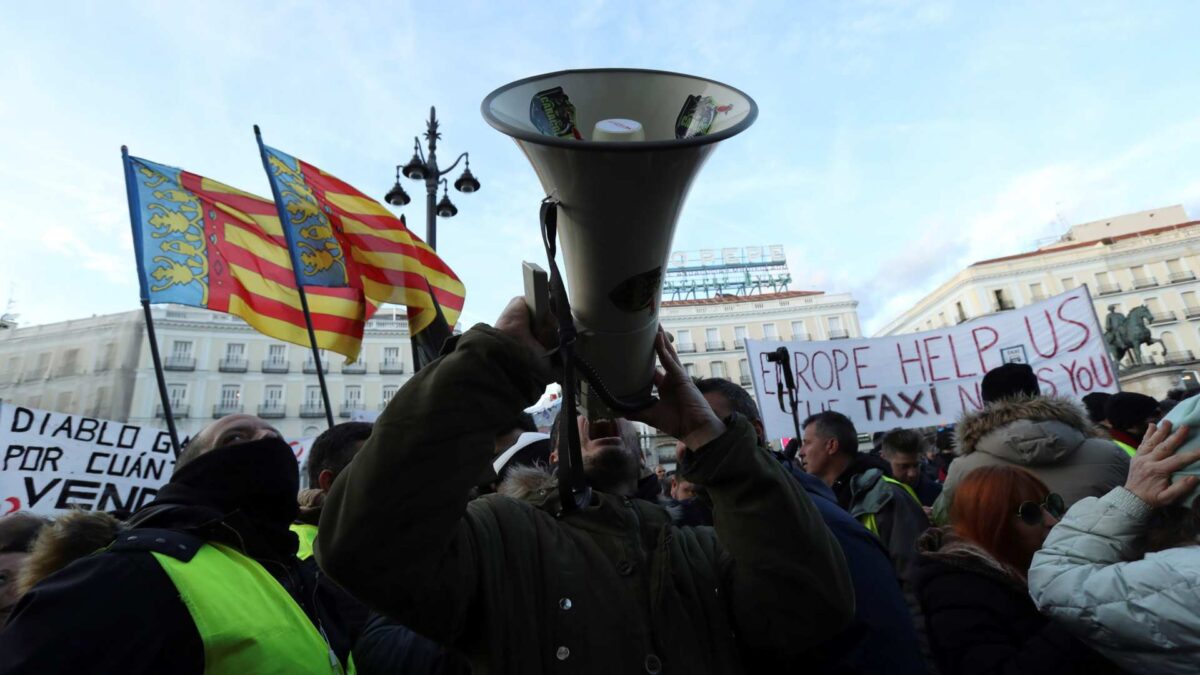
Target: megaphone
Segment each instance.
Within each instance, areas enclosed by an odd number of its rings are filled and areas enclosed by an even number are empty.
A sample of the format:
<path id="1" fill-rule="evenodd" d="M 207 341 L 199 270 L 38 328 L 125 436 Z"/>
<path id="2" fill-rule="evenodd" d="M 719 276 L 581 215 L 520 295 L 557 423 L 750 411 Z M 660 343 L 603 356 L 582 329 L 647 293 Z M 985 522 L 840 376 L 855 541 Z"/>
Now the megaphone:
<path id="1" fill-rule="evenodd" d="M 757 117 L 756 102 L 738 89 L 707 79 L 670 72 L 630 69 L 592 69 L 561 71 L 523 79 L 496 89 L 482 101 L 482 115 L 491 126 L 514 139 L 531 163 L 549 199 L 558 202 L 557 228 L 563 253 L 570 306 L 578 335 L 578 352 L 600 382 L 588 381 L 593 388 L 603 385 L 612 400 L 649 402 L 654 370 L 654 342 L 657 331 L 662 282 L 677 221 L 694 178 L 716 144 L 747 129 Z M 596 399 L 585 393 L 583 405 L 591 417 L 604 416 Z"/>

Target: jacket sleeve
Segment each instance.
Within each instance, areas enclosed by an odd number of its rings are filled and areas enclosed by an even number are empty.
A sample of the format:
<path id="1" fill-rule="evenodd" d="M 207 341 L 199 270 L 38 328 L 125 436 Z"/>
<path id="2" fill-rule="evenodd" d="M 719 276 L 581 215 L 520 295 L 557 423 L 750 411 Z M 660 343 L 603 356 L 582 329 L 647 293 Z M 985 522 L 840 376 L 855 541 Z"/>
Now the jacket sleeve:
<path id="1" fill-rule="evenodd" d="M 725 553 L 731 558 L 725 583 L 739 637 L 748 648 L 778 653 L 784 648 L 791 657 L 833 635 L 849 623 L 854 614 L 854 592 L 842 551 L 802 487 L 765 451 L 757 447 L 753 427 L 739 414 L 726 433 L 702 448 L 685 456 L 682 472 L 686 479 L 707 488 L 713 504 L 714 528 Z"/>
<path id="2" fill-rule="evenodd" d="M 452 351 L 425 367 L 396 394 L 376 423 L 372 434 L 348 467 L 337 477 L 324 506 L 315 549 L 319 564 L 335 581 L 371 607 L 441 641 L 453 642 L 468 626 L 479 570 L 476 545 L 466 515 L 469 490 L 490 475 L 494 436 L 543 391 L 540 365 L 525 346 L 489 327 L 480 324 L 458 338 Z"/>
<path id="3" fill-rule="evenodd" d="M 912 588 L 915 563 L 918 557 L 916 546 L 917 539 L 930 527 L 930 523 L 922 507 L 903 489 L 893 484 L 885 484 L 892 492 L 890 502 L 879 515 L 880 537 L 891 558 L 902 586 L 907 590 Z"/>
<path id="4" fill-rule="evenodd" d="M 1136 560 L 1135 542 L 1144 532 L 1152 509 L 1129 490 L 1119 486 L 1101 498 L 1087 498 L 1075 504 L 1049 535 L 1041 550 L 1035 554 L 1029 576 L 1030 592 L 1039 609 L 1091 644 L 1118 651 L 1200 649 L 1200 618 L 1193 609 L 1200 605 L 1200 563 L 1193 562 L 1197 554 L 1191 546 L 1181 565 L 1175 548 Z"/>

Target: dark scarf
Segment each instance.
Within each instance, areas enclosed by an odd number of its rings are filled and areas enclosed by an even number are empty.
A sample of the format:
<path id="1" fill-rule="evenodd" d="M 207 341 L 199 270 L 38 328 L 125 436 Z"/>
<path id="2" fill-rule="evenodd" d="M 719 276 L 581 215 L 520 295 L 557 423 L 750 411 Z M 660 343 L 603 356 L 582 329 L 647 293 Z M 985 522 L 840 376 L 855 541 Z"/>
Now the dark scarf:
<path id="1" fill-rule="evenodd" d="M 229 545 L 256 559 L 286 561 L 295 556 L 299 539 L 288 529 L 298 513 L 296 497 L 300 483 L 295 456 L 286 442 L 273 438 L 227 446 L 204 453 L 178 470 L 159 492 L 156 499 L 133 516 L 130 524 L 135 527 L 155 527 L 189 530 L 205 538 Z"/>

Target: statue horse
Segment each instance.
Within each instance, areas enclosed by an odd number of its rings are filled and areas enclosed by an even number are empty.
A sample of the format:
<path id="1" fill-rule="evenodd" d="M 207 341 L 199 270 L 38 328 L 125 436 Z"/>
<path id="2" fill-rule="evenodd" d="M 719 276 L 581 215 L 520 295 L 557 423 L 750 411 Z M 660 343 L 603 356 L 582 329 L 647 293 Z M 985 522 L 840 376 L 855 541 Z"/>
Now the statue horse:
<path id="1" fill-rule="evenodd" d="M 1131 310 L 1124 320 L 1119 333 L 1107 335 L 1110 353 L 1119 365 L 1127 354 L 1130 358 L 1130 366 L 1143 365 L 1143 358 L 1140 346 L 1158 344 L 1162 348 L 1165 354 L 1166 347 L 1162 340 L 1152 336 L 1151 331 L 1147 324 L 1152 320 L 1152 314 L 1146 306 L 1142 305 Z"/>

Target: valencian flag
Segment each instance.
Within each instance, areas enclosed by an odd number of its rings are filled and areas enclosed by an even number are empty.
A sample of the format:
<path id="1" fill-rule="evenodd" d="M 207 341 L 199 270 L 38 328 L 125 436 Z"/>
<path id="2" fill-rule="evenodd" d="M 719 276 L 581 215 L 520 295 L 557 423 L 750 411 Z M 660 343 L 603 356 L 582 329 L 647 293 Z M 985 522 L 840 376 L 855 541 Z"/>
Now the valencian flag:
<path id="1" fill-rule="evenodd" d="M 176 303 L 237 315 L 263 334 L 282 341 L 309 346 L 309 338 L 286 242 L 274 203 L 198 175 L 131 156 L 126 156 L 129 200 L 134 223 L 134 243 L 143 298 L 152 303 Z M 365 320 L 377 309 L 357 287 L 306 288 L 317 345 L 355 360 L 360 350 Z"/>
<path id="2" fill-rule="evenodd" d="M 418 368 L 435 358 L 461 313 L 465 298 L 465 288 L 457 276 L 426 243 L 408 230 L 404 221 L 347 183 L 292 156 L 260 143 L 263 157 L 296 260 L 300 261 L 298 275 L 304 287 L 360 288 L 371 301 L 406 305 Z"/>

